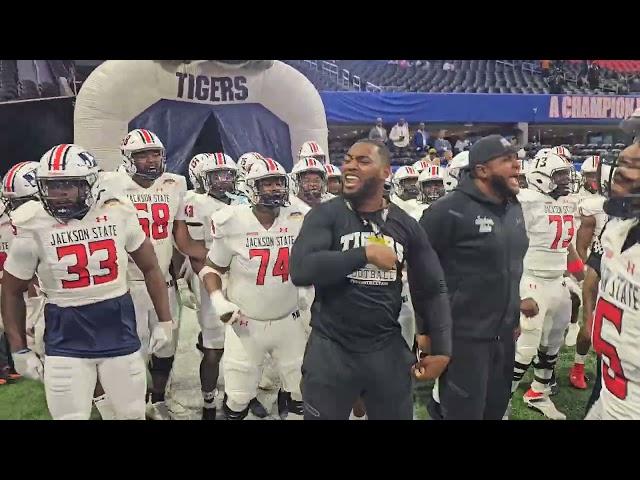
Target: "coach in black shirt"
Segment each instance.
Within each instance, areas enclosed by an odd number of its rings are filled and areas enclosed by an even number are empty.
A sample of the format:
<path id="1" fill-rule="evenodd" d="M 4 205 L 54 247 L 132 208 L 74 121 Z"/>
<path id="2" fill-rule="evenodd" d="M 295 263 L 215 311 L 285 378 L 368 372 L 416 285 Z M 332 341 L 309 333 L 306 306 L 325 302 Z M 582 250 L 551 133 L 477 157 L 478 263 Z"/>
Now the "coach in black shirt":
<path id="1" fill-rule="evenodd" d="M 416 371 L 421 378 L 436 378 L 449 362 L 451 325 L 450 311 L 442 269 L 425 233 L 415 221 L 398 207 L 383 198 L 385 178 L 390 174 L 390 156 L 387 147 L 375 140 L 362 140 L 351 146 L 343 165 L 343 196 L 318 205 L 308 213 L 292 250 L 290 265 L 291 279 L 296 286 L 315 286 L 315 300 L 312 307 L 311 332 L 304 358 L 302 388 L 306 419 L 347 419 L 355 400 L 362 395 L 370 419 L 412 419 L 412 367 L 417 362 L 403 339 L 398 319 L 401 306 L 402 270 L 406 267 L 418 325 L 417 332 L 431 336 L 431 354 L 422 359 Z"/>
<path id="2" fill-rule="evenodd" d="M 446 419 L 500 419 L 505 412 L 510 395 L 511 377 L 515 354 L 514 331 L 518 325 L 520 305 L 519 286 L 528 243 L 521 206 L 515 196 L 519 190 L 518 178 L 519 168 L 515 150 L 507 140 L 496 134 L 480 139 L 471 147 L 469 155 L 469 169 L 455 190 L 430 206 L 419 222 L 428 234 L 444 270 L 450 297 L 453 323 L 452 336 L 452 360 L 443 376 L 438 380 L 442 415 Z"/>

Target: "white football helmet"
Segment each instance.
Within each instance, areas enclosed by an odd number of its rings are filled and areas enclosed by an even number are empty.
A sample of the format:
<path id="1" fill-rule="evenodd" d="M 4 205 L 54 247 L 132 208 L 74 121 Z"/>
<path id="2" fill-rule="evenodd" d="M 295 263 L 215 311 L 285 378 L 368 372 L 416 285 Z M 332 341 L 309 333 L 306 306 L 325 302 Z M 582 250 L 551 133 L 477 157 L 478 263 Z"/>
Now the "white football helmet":
<path id="1" fill-rule="evenodd" d="M 36 176 L 37 170 L 39 166 L 39 162 L 22 162 L 11 167 L 2 180 L 3 197 L 7 200 L 9 208 L 13 210 L 30 200 L 39 200 L 38 195 L 38 188 Z"/>
<path id="2" fill-rule="evenodd" d="M 394 194 L 400 197 L 406 194 L 410 198 L 416 198 L 419 192 L 417 184 L 419 173 L 411 166 L 401 166 L 393 173 L 392 180 L 393 190 Z"/>
<path id="3" fill-rule="evenodd" d="M 292 184 L 292 190 L 295 196 L 302 194 L 302 200 L 310 204 L 319 202 L 321 197 L 327 192 L 327 173 L 322 163 L 311 157 L 306 157 L 297 162 L 293 167 L 291 174 Z M 305 185 L 303 179 L 307 173 L 315 173 L 319 175 L 320 179 L 320 184 Z"/>
<path id="4" fill-rule="evenodd" d="M 457 154 L 450 163 L 444 175 L 444 187 L 446 193 L 453 191 L 459 183 L 461 170 L 467 168 L 469 164 L 469 151 L 464 151 Z"/>
<path id="5" fill-rule="evenodd" d="M 205 153 L 201 153 L 194 156 L 190 161 L 188 167 L 188 176 L 191 184 L 194 190 L 198 193 L 204 193 L 204 188 L 200 176 L 202 165 L 207 159 L 209 154 Z"/>
<path id="6" fill-rule="evenodd" d="M 581 168 L 582 178 L 582 185 L 585 189 L 591 193 L 598 193 L 598 185 L 597 174 L 599 166 L 601 162 L 601 157 L 597 155 L 587 157 L 583 163 Z"/>
<path id="7" fill-rule="evenodd" d="M 571 160 L 571 154 L 569 150 L 565 147 L 561 146 L 556 146 L 551 149 L 551 152 L 568 160 Z"/>
<path id="8" fill-rule="evenodd" d="M 572 171 L 572 165 L 562 157 L 553 153 L 549 153 L 545 156 L 539 156 L 532 161 L 527 177 L 528 186 L 536 189 L 541 192 L 556 198 L 572 193 L 572 185 L 574 177 Z"/>
<path id="9" fill-rule="evenodd" d="M 204 192 L 211 196 L 220 200 L 225 200 L 228 198 L 227 193 L 234 194 L 236 189 L 237 165 L 230 156 L 220 152 L 209 154 L 200 154 L 205 156 L 198 162 L 197 169 L 197 180 L 202 186 Z"/>
<path id="10" fill-rule="evenodd" d="M 393 174 L 391 174 L 385 179 L 384 186 L 384 196 L 388 198 L 391 195 L 392 191 L 392 180 Z"/>
<path id="11" fill-rule="evenodd" d="M 418 196 L 417 198 L 419 202 L 429 204 L 437 200 L 445 194 L 444 179 L 444 169 L 437 165 L 429 165 L 429 167 L 424 169 L 419 175 L 417 183 L 419 190 Z"/>
<path id="12" fill-rule="evenodd" d="M 431 162 L 425 160 L 421 160 L 416 162 L 411 166 L 418 172 L 419 175 L 425 168 L 426 168 L 432 164 Z"/>
<path id="13" fill-rule="evenodd" d="M 340 195 L 342 191 L 342 174 L 339 168 L 331 164 L 327 163 L 324 167 L 327 173 L 327 189 L 331 194 L 336 195 Z"/>
<path id="14" fill-rule="evenodd" d="M 277 162 L 270 158 L 263 158 L 262 160 L 256 161 L 252 164 L 250 169 L 245 178 L 247 195 L 249 200 L 252 205 L 259 205 L 271 208 L 276 208 L 290 205 L 289 200 L 289 177 L 283 167 Z M 264 187 L 264 182 L 270 179 L 279 180 L 275 187 L 272 184 L 268 191 Z"/>
<path id="15" fill-rule="evenodd" d="M 327 179 L 339 177 L 341 178 L 342 176 L 341 170 L 336 166 L 331 164 L 325 164 L 324 167 L 327 174 Z"/>
<path id="16" fill-rule="evenodd" d="M 299 150 L 298 155 L 298 160 L 311 157 L 317 160 L 322 164 L 328 163 L 327 158 L 325 153 L 322 149 L 317 142 L 311 141 L 307 141 L 302 144 Z"/>
<path id="17" fill-rule="evenodd" d="M 552 151 L 552 148 L 541 148 L 541 149 L 537 151 L 534 157 L 535 158 L 545 156 Z"/>
<path id="18" fill-rule="evenodd" d="M 527 174 L 530 169 L 530 162 L 521 158 L 519 161 L 519 175 L 518 179 L 520 188 L 528 188 L 528 185 L 526 177 Z"/>
<path id="19" fill-rule="evenodd" d="M 135 175 L 148 180 L 154 180 L 161 176 L 165 171 L 166 165 L 166 154 L 164 146 L 156 134 L 148 130 L 142 129 L 135 129 L 127 134 L 123 140 L 121 146 L 121 152 L 124 158 L 123 161 L 126 167 L 127 173 L 132 176 Z M 148 166 L 144 168 L 137 166 L 134 160 L 134 154 L 144 152 L 150 150 L 159 150 L 161 159 L 159 166 Z"/>
<path id="20" fill-rule="evenodd" d="M 84 148 L 74 144 L 61 144 L 52 148 L 42 156 L 37 170 L 36 177 L 40 200 L 47 213 L 61 222 L 65 223 L 72 219 L 82 219 L 95 202 L 96 195 L 94 191 L 98 178 L 98 167 L 95 157 Z"/>

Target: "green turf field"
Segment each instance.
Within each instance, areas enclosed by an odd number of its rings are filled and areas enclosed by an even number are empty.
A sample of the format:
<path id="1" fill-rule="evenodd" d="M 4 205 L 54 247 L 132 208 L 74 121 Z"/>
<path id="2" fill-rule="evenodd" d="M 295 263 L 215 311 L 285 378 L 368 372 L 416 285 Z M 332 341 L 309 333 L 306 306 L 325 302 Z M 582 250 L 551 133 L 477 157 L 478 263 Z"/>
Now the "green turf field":
<path id="1" fill-rule="evenodd" d="M 46 406 L 44 391 L 42 385 L 38 382 L 27 380 L 20 380 L 0 387 L 0 419 L 26 419 L 31 420 L 50 419 Z M 568 372 L 573 362 L 574 349 L 564 348 L 561 352 L 558 363 L 557 376 L 560 387 L 560 392 L 554 399 L 559 410 L 566 414 L 568 419 L 576 420 L 583 418 L 586 402 L 590 394 L 590 389 L 583 391 L 579 391 L 571 387 L 568 380 Z M 530 419 L 535 420 L 544 419 L 541 415 L 525 406 L 522 401 L 522 395 L 526 390 L 532 378 L 531 368 L 524 379 L 518 392 L 514 397 L 512 419 Z M 428 419 L 424 401 L 430 396 L 431 384 L 421 384 L 416 389 L 417 406 L 416 410 L 420 419 Z M 590 354 L 586 367 L 591 387 L 595 369 L 595 356 Z M 92 418 L 100 419 L 94 408 Z"/>

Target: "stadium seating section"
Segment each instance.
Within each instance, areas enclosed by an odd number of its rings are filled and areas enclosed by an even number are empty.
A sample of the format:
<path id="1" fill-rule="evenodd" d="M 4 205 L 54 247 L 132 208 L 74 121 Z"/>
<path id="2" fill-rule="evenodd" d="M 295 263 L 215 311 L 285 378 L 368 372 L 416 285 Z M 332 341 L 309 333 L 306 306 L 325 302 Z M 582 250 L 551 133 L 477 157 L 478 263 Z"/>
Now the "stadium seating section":
<path id="1" fill-rule="evenodd" d="M 333 62 L 325 62 L 337 66 L 336 73 L 321 68 L 322 61 L 303 62 L 299 61 L 287 61 L 308 77 L 319 90 L 365 90 L 344 80 L 344 71 L 348 72 L 349 78 L 359 77 L 362 86 L 369 83 L 379 87 L 382 91 L 429 92 L 535 94 L 550 94 L 548 83 L 539 67 L 539 60 L 431 60 L 411 61 L 410 66 L 384 61 L 356 60 L 340 60 Z M 640 80 L 636 74 L 640 73 L 640 61 L 631 61 L 602 60 L 593 62 L 601 67 L 600 88 L 592 89 L 587 85 L 576 83 L 581 66 L 581 61 L 572 61 L 564 62 L 565 83 L 561 88 L 563 94 L 595 94 L 614 95 L 640 91 Z M 630 86 L 635 79 L 638 84 L 638 91 Z M 442 69 L 446 62 L 454 67 L 448 70 Z M 631 77 L 628 82 L 622 77 L 628 73 Z"/>
<path id="2" fill-rule="evenodd" d="M 67 84 L 64 89 L 67 92 L 61 92 L 61 81 L 69 83 L 71 76 L 70 62 L 59 60 L 0 60 L 0 102 L 7 101 L 54 97 L 67 94 L 70 89 Z"/>

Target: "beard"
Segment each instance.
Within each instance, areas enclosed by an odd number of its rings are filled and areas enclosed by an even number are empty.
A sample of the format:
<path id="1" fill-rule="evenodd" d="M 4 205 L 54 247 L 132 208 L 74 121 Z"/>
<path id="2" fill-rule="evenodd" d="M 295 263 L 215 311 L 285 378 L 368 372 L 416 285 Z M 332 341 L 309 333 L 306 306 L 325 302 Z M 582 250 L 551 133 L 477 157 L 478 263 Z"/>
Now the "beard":
<path id="1" fill-rule="evenodd" d="M 375 195 L 380 183 L 380 180 L 374 177 L 366 179 L 363 183 L 361 187 L 356 191 L 352 192 L 348 192 L 343 189 L 342 196 L 356 204 Z"/>
<path id="2" fill-rule="evenodd" d="M 504 177 L 496 175 L 492 175 L 489 180 L 492 188 L 499 196 L 504 198 L 507 200 L 514 198 L 516 195 L 513 191 L 509 186 L 506 179 Z"/>

